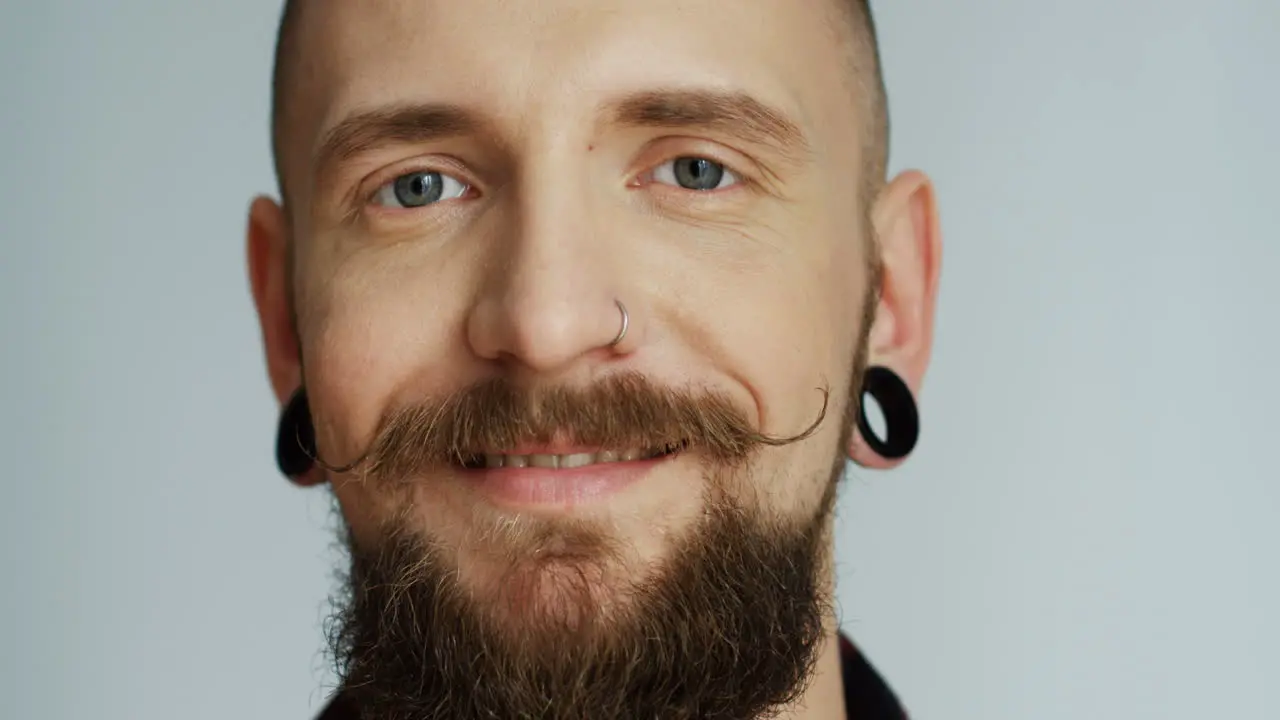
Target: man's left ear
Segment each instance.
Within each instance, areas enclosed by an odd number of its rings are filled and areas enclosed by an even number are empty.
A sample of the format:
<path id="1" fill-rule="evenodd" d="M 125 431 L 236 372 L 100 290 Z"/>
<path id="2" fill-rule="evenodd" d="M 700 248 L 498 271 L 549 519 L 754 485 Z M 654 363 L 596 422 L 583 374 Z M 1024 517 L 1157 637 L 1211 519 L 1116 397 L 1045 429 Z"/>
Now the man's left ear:
<path id="1" fill-rule="evenodd" d="M 875 202 L 871 215 L 882 268 L 878 304 L 868 342 L 869 367 L 881 369 L 866 375 L 862 390 L 884 395 L 889 401 L 880 398 L 889 438 L 865 438 L 862 434 L 869 431 L 860 424 L 851 437 L 848 452 L 853 461 L 864 467 L 887 470 L 905 460 L 885 448 L 894 446 L 895 422 L 899 433 L 915 433 L 918 429 L 909 426 L 932 352 L 935 311 L 941 267 L 942 247 L 935 193 L 932 182 L 924 173 L 912 170 L 903 172 L 886 185 Z M 883 390 L 894 386 L 892 377 L 886 378 L 885 369 L 902 381 L 899 393 Z M 902 405 L 910 402 L 910 414 Z"/>

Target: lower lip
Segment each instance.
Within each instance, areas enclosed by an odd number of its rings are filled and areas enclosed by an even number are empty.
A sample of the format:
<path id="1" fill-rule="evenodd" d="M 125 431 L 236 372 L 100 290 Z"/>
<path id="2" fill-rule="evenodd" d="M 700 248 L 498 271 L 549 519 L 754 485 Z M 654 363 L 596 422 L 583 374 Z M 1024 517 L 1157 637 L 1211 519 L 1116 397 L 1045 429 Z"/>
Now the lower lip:
<path id="1" fill-rule="evenodd" d="M 486 468 L 463 471 L 465 478 L 477 490 L 493 500 L 504 504 L 555 507 L 567 509 L 604 500 L 638 481 L 653 468 L 671 457 L 665 456 L 647 460 L 605 463 L 567 469 L 526 467 L 522 468 Z"/>

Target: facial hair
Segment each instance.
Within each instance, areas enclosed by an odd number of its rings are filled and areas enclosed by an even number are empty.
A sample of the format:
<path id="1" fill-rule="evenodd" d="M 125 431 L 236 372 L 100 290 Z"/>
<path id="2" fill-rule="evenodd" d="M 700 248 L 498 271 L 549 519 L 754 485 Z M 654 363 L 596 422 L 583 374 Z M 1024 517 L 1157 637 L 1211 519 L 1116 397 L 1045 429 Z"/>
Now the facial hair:
<path id="1" fill-rule="evenodd" d="M 330 628 L 330 647 L 346 699 L 366 717 L 387 720 L 545 718 L 549 720 L 635 719 L 740 720 L 772 717 L 795 702 L 808 687 L 832 617 L 829 583 L 830 522 L 858 398 L 851 395 L 841 418 L 839 441 L 819 505 L 801 516 L 783 517 L 747 492 L 751 457 L 762 447 L 789 444 L 812 435 L 827 411 L 802 435 L 781 439 L 760 435 L 726 397 L 654 387 L 643 376 L 621 375 L 585 389 L 558 389 L 533 395 L 495 379 L 436 404 L 403 409 L 391 415 L 366 455 L 343 469 L 392 491 L 420 481 L 439 462 L 463 464 L 481 448 L 510 446 L 529 439 L 611 447 L 651 447 L 656 442 L 674 444 L 706 461 L 700 516 L 669 545 L 657 571 L 606 586 L 609 606 L 602 602 L 600 582 L 624 550 L 601 528 L 569 519 L 532 525 L 512 559 L 507 595 L 530 602 L 523 615 L 485 602 L 461 583 L 455 553 L 409 522 L 408 512 L 383 524 L 380 532 L 357 541 L 349 529 L 344 536 L 351 562 Z M 866 345 L 855 360 L 851 388 L 859 388 Z M 797 482 L 784 474 L 775 482 Z"/>
<path id="2" fill-rule="evenodd" d="M 822 643 L 831 606 L 820 571 L 836 484 L 832 482 L 819 510 L 803 523 L 785 523 L 765 518 L 761 512 L 720 502 L 714 503 L 664 561 L 663 572 L 612 591 L 627 599 L 623 611 L 604 616 L 593 601 L 593 562 L 606 561 L 608 556 L 559 558 L 528 572 L 559 574 L 550 601 L 561 606 L 530 611 L 521 625 L 502 620 L 464 590 L 445 550 L 408 528 L 388 533 L 366 547 L 350 542 L 351 564 L 346 601 L 334 620 L 331 642 L 346 696 L 366 717 L 393 720 L 440 718 L 545 718 L 555 720 L 685 718 L 735 720 L 764 717 L 794 701 L 805 690 Z"/>

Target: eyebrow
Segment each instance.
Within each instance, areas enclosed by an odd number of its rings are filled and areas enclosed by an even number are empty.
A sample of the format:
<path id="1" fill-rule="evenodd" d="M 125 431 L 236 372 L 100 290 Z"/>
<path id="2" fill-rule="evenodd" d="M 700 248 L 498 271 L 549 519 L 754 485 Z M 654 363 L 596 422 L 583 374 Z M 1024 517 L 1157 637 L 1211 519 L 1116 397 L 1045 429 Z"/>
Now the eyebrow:
<path id="1" fill-rule="evenodd" d="M 628 95 L 604 106 L 602 117 L 622 127 L 675 128 L 703 128 L 733 136 L 748 142 L 769 146 L 787 158 L 800 162 L 810 154 L 810 147 L 801 128 L 783 112 L 745 93 L 713 90 L 655 89 Z M 477 114 L 462 106 L 448 103 L 393 104 L 346 117 L 326 133 L 315 155 L 315 172 L 321 177 L 330 168 L 364 152 L 388 144 L 420 144 L 449 138 L 483 133 L 496 137 L 493 126 Z"/>
<path id="2" fill-rule="evenodd" d="M 444 103 L 422 103 L 393 105 L 355 114 L 344 119 L 327 132 L 315 156 L 315 166 L 318 175 L 323 175 L 325 170 L 369 150 L 388 144 L 414 144 L 478 133 L 487 129 L 488 125 L 475 114 L 460 106 Z"/>
<path id="3" fill-rule="evenodd" d="M 751 143 L 769 146 L 786 157 L 799 161 L 809 156 L 811 149 L 800 126 L 780 110 L 743 92 L 727 92 L 715 90 L 659 89 L 630 95 L 612 104 L 608 113 L 614 123 L 623 126 L 661 128 L 703 128 L 729 135 Z"/>

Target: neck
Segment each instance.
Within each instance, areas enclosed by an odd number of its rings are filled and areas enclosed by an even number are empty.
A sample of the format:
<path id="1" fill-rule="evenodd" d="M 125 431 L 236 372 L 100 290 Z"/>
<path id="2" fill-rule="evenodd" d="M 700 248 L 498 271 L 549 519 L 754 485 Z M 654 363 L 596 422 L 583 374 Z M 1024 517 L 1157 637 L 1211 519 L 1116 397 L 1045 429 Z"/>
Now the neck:
<path id="1" fill-rule="evenodd" d="M 824 643 L 814 667 L 814 673 L 808 686 L 794 704 L 778 715 L 779 720 L 847 720 L 849 712 L 845 705 L 845 693 L 838 621 L 834 614 L 835 601 L 830 604 L 824 622 Z M 828 513 L 824 534 L 826 539 L 818 561 L 820 582 L 827 597 L 834 600 L 835 582 L 834 514 Z"/>
<path id="2" fill-rule="evenodd" d="M 795 703 L 778 716 L 779 720 L 845 720 L 848 716 L 845 706 L 840 646 L 837 628 L 833 618 L 825 635 L 824 646 L 821 650 L 809 685 Z"/>

